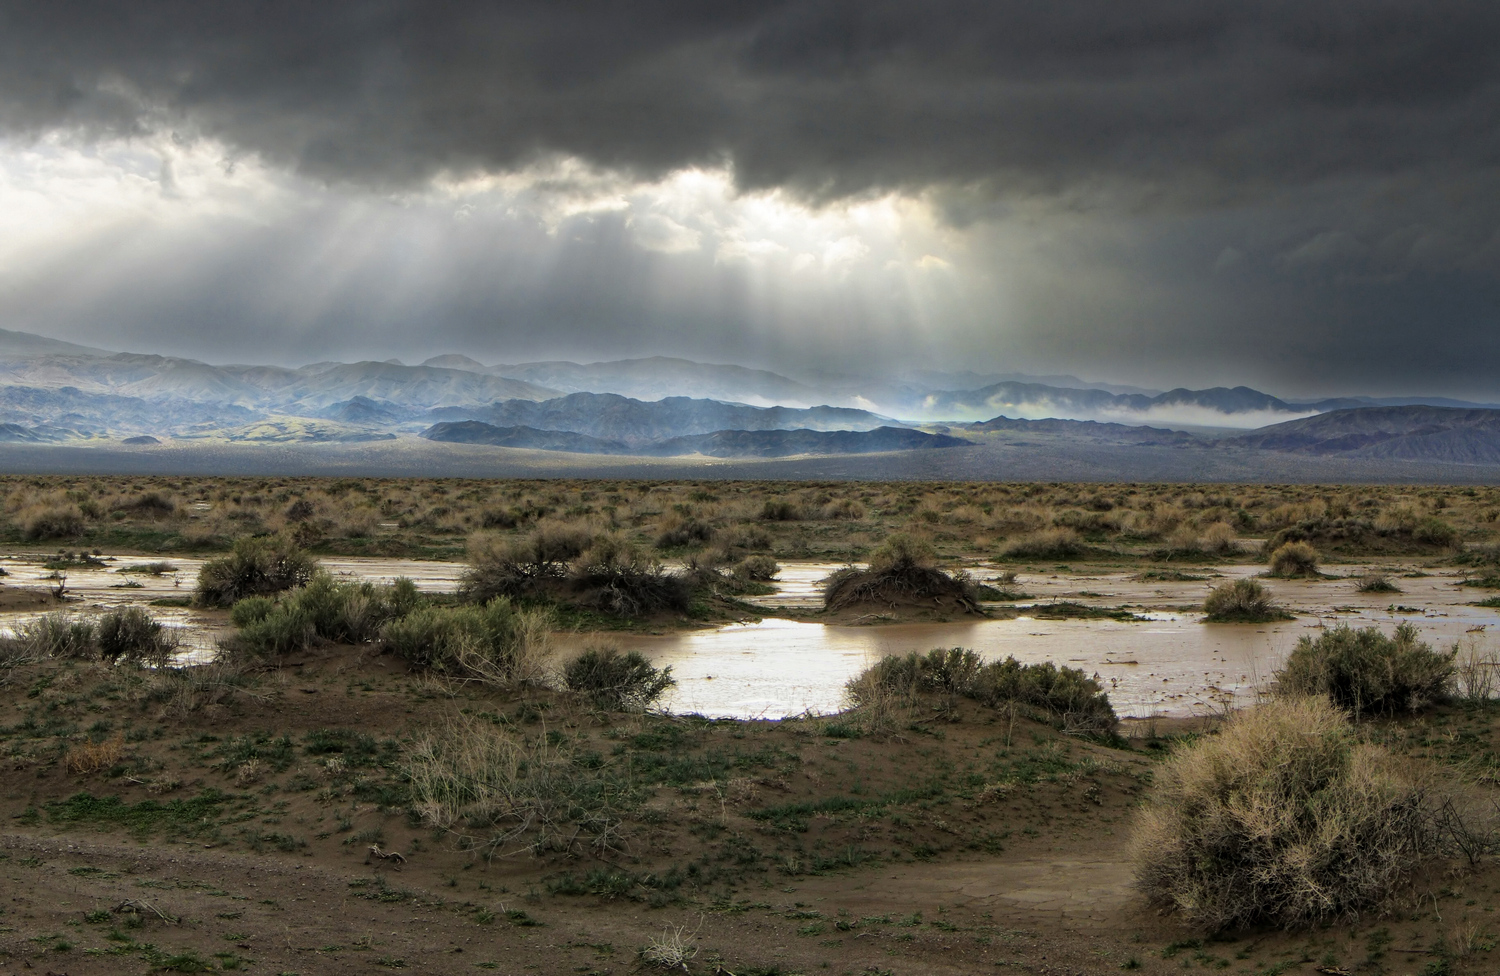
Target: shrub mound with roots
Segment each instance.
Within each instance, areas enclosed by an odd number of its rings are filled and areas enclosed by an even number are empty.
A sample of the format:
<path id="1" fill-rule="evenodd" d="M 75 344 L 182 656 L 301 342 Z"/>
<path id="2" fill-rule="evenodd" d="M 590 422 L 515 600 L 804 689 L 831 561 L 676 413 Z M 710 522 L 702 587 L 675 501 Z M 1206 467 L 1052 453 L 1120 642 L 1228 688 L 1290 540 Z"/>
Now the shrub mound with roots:
<path id="1" fill-rule="evenodd" d="M 927 606 L 956 609 L 970 613 L 982 613 L 978 603 L 978 586 L 965 574 L 950 574 L 936 567 L 936 552 L 928 542 L 898 532 L 872 553 L 868 569 L 861 570 L 851 567 L 840 570 L 823 581 L 825 609 L 833 611 L 869 606 Z"/>
<path id="2" fill-rule="evenodd" d="M 1453 696 L 1457 648 L 1448 653 L 1434 651 L 1430 645 L 1418 639 L 1416 627 L 1404 622 L 1388 637 L 1375 626 L 1355 630 L 1344 624 L 1325 631 L 1315 639 L 1304 634 L 1275 676 L 1278 695 L 1294 696 L 1320 695 L 1355 714 L 1413 712 Z"/>
<path id="3" fill-rule="evenodd" d="M 1238 579 L 1215 586 L 1204 601 L 1204 608 L 1209 622 L 1241 623 L 1260 623 L 1294 618 L 1282 607 L 1274 603 L 1270 592 L 1258 581 L 1247 579 Z"/>
<path id="4" fill-rule="evenodd" d="M 668 689 L 676 684 L 669 667 L 663 669 L 653 666 L 644 656 L 634 651 L 623 653 L 614 647 L 589 648 L 566 664 L 563 673 L 564 683 L 569 690 L 587 697 L 598 707 L 617 711 L 642 710 L 656 702 Z"/>
<path id="5" fill-rule="evenodd" d="M 886 657 L 849 681 L 845 688 L 849 702 L 857 708 L 886 706 L 894 700 L 912 702 L 922 693 L 936 693 L 971 699 L 988 706 L 1018 708 L 1032 717 L 1071 732 L 1102 735 L 1113 731 L 1119 721 L 1100 682 L 1079 670 L 1049 663 L 1023 664 L 1012 657 L 986 665 L 973 650 L 958 647 Z"/>
<path id="6" fill-rule="evenodd" d="M 318 568 L 316 561 L 284 536 L 264 538 L 244 538 L 237 541 L 228 555 L 208 560 L 200 569 L 196 591 L 198 602 L 204 606 L 229 607 L 244 597 L 271 595 L 306 585 L 311 581 Z"/>
<path id="7" fill-rule="evenodd" d="M 1300 926 L 1351 917 L 1384 901 L 1427 859 L 1445 854 L 1454 835 L 1455 805 L 1419 767 L 1393 757 L 1381 747 L 1358 742 L 1346 716 L 1324 698 L 1278 700 L 1235 715 L 1218 733 L 1178 750 L 1157 773 L 1152 798 L 1137 824 L 1133 845 L 1137 884 L 1154 902 L 1213 932 L 1258 924 Z"/>
<path id="8" fill-rule="evenodd" d="M 1270 557 L 1269 564 L 1272 575 L 1283 577 L 1314 577 L 1318 575 L 1319 554 L 1313 546 L 1303 541 L 1292 541 L 1275 548 Z"/>

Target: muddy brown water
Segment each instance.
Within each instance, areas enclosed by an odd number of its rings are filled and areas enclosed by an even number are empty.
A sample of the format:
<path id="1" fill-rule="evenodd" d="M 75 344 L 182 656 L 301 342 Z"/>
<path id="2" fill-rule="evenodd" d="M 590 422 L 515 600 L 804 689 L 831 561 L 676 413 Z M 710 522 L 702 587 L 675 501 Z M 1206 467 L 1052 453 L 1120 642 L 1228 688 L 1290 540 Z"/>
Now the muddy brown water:
<path id="1" fill-rule="evenodd" d="M 1296 620 L 1270 625 L 1203 624 L 1196 608 L 1214 582 L 1259 574 L 1260 566 L 1223 566 L 1189 571 L 1209 580 L 1176 582 L 1140 581 L 1131 573 L 1021 573 L 1014 587 L 1028 594 L 1016 619 L 975 619 L 955 622 L 842 626 L 788 619 L 777 612 L 804 612 L 822 605 L 819 582 L 841 564 L 785 561 L 775 593 L 752 599 L 768 616 L 757 622 L 662 634 L 566 634 L 557 640 L 562 656 L 596 642 L 641 652 L 659 666 L 671 666 L 678 683 L 662 704 L 670 710 L 719 717 L 783 717 L 811 712 L 829 714 L 843 707 L 846 680 L 885 655 L 962 645 L 991 660 L 1012 656 L 1026 663 L 1051 661 L 1099 675 L 1120 715 L 1141 717 L 1201 714 L 1241 702 L 1263 687 L 1299 638 L 1340 622 L 1388 629 L 1410 620 L 1435 647 L 1461 642 L 1494 651 L 1500 610 L 1471 606 L 1488 592 L 1459 586 L 1461 575 L 1447 570 L 1416 578 L 1393 576 L 1403 593 L 1359 594 L 1352 578 L 1307 581 L 1265 580 L 1277 600 L 1297 614 Z M 161 576 L 124 571 L 152 559 L 115 555 L 100 569 L 67 571 L 69 611 L 91 613 L 190 593 L 202 559 L 169 558 L 174 570 Z M 461 563 L 372 558 L 327 558 L 321 564 L 339 576 L 383 582 L 405 575 L 426 592 L 453 591 L 465 567 Z M 152 613 L 182 637 L 182 663 L 209 660 L 229 627 L 223 615 L 176 607 L 151 607 Z M 1027 611 L 1057 600 L 1129 609 L 1142 620 L 1043 620 Z M 55 585 L 41 555 L 0 555 L 5 585 L 39 589 Z M 39 613 L 5 613 L 0 631 L 13 631 Z M 979 579 L 991 578 L 999 569 L 981 563 L 970 568 Z M 1362 567 L 1338 567 L 1337 573 L 1356 576 Z"/>

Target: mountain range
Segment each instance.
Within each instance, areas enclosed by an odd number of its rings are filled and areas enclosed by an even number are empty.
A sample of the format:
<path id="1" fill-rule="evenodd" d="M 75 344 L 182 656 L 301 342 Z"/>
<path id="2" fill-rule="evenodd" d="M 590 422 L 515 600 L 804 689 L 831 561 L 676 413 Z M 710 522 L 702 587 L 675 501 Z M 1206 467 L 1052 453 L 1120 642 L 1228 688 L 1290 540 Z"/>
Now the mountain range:
<path id="1" fill-rule="evenodd" d="M 246 364 L 215 365 L 177 356 L 116 352 L 0 329 L 0 444 L 94 447 L 129 441 L 144 451 L 220 444 L 289 445 L 431 444 L 622 457 L 790 458 L 817 455 L 837 456 L 960 447 L 985 449 L 944 453 L 954 471 L 973 459 L 1061 444 L 1082 458 L 1091 450 L 1231 452 L 1242 458 L 1274 454 L 1388 464 L 1500 465 L 1500 407 L 1442 397 L 1286 399 L 1243 386 L 1159 391 L 1055 376 L 916 370 L 885 378 L 817 373 L 789 376 L 761 369 L 659 357 L 582 364 L 559 361 L 487 365 L 462 354 L 439 355 L 414 366 L 395 361 L 321 362 L 295 367 Z"/>

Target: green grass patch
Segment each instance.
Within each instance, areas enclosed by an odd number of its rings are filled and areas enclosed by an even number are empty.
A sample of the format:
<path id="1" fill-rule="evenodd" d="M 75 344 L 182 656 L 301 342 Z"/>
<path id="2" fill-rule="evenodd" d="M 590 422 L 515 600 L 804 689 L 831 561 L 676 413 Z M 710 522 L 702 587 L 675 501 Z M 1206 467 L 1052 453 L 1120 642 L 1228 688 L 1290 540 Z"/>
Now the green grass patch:
<path id="1" fill-rule="evenodd" d="M 49 822 L 61 825 L 90 825 L 102 829 L 124 829 L 141 836 L 162 832 L 194 834 L 216 825 L 223 805 L 230 800 L 229 796 L 217 790 L 209 789 L 195 797 L 168 801 L 145 800 L 133 805 L 125 803 L 120 797 L 97 797 L 87 792 L 80 792 L 64 800 L 46 804 L 44 808 Z"/>

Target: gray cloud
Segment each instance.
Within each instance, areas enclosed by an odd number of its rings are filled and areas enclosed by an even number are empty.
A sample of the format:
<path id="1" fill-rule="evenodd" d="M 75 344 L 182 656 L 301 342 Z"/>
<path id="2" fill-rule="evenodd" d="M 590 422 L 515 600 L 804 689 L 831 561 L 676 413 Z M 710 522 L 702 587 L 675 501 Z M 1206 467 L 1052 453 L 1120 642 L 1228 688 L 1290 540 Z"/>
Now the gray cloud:
<path id="1" fill-rule="evenodd" d="M 90 207 L 151 187 L 131 211 L 75 223 L 0 261 L 0 315 L 7 326 L 219 358 L 421 355 L 455 348 L 493 358 L 683 354 L 773 366 L 901 368 L 916 347 L 931 364 L 1078 372 L 1161 385 L 1253 382 L 1283 393 L 1432 391 L 1495 397 L 1500 232 L 1500 7 L 1480 2 L 1038 2 L 534 3 L 358 2 L 207 4 L 185 2 L 0 4 L 0 166 L 20 167 L 28 146 L 109 156 Z M 807 203 L 805 241 L 729 199 L 656 184 L 689 167 L 730 172 L 741 192 Z M 891 194 L 925 211 L 888 235 L 849 208 Z"/>

